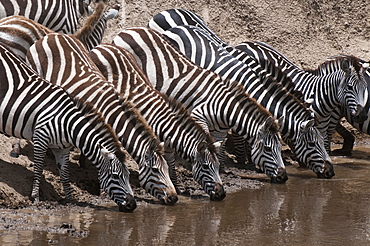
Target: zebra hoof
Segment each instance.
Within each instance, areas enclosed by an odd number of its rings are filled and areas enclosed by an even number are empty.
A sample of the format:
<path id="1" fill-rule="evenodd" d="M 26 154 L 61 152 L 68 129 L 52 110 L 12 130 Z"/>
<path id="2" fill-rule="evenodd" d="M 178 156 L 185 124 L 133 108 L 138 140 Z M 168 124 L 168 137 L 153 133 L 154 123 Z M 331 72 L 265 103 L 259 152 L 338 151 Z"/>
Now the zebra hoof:
<path id="1" fill-rule="evenodd" d="M 14 158 L 18 158 L 19 157 L 19 153 L 15 152 L 16 151 L 11 151 L 10 154 L 10 156 Z"/>

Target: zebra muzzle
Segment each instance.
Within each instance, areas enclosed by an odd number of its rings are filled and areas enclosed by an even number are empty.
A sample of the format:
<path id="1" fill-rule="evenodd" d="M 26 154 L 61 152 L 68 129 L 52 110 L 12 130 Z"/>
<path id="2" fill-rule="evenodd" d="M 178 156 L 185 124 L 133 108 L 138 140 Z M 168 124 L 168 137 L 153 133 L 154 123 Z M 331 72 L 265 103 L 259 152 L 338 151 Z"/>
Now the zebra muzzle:
<path id="1" fill-rule="evenodd" d="M 215 183 L 213 191 L 210 192 L 210 199 L 214 201 L 219 201 L 223 200 L 226 196 L 226 193 L 222 184 L 218 183 Z"/>
<path id="2" fill-rule="evenodd" d="M 136 209 L 137 205 L 135 200 L 133 196 L 129 195 L 128 195 L 125 202 L 117 205 L 119 206 L 119 211 L 124 212 L 132 212 Z"/>

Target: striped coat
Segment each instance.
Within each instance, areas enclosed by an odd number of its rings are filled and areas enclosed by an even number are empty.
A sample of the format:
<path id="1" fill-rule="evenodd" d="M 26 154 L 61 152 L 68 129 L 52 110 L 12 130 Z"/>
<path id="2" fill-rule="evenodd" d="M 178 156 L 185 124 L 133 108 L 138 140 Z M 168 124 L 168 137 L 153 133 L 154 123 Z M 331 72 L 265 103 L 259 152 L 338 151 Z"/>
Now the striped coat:
<path id="1" fill-rule="evenodd" d="M 70 199 L 72 191 L 69 182 L 68 167 L 69 151 L 74 145 L 95 164 L 99 170 L 100 182 L 101 186 L 114 201 L 118 204 L 121 211 L 131 211 L 135 209 L 136 205 L 129 183 L 129 172 L 124 163 L 125 157 L 122 147 L 112 129 L 104 121 L 100 114 L 88 104 L 84 104 L 81 100 L 72 99 L 62 88 L 52 85 L 39 77 L 29 66 L 20 60 L 7 48 L 0 44 L 0 68 L 2 72 L 0 76 L 0 131 L 11 136 L 32 140 L 34 144 L 34 182 L 31 196 L 37 203 L 39 199 L 39 186 L 43 169 L 43 164 L 47 149 L 51 147 L 59 167 L 66 196 Z"/>

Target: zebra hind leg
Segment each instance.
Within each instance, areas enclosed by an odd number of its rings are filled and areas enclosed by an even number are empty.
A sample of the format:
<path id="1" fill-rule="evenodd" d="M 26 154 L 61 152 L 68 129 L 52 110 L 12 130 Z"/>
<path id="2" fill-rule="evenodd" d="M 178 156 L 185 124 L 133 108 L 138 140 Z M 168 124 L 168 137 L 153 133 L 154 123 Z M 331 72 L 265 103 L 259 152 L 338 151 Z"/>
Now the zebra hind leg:
<path id="1" fill-rule="evenodd" d="M 164 157 L 168 165 L 170 178 L 176 190 L 177 194 L 183 194 L 185 191 L 185 189 L 182 183 L 182 182 L 179 181 L 176 170 L 175 161 L 176 159 L 175 154 L 173 150 L 165 146 Z"/>
<path id="2" fill-rule="evenodd" d="M 343 137 L 343 145 L 341 149 L 338 149 L 330 152 L 330 154 L 336 156 L 340 155 L 349 156 L 352 154 L 355 138 L 351 132 L 347 130 L 344 126 L 339 123 L 338 123 L 335 129 L 338 133 L 339 135 Z"/>

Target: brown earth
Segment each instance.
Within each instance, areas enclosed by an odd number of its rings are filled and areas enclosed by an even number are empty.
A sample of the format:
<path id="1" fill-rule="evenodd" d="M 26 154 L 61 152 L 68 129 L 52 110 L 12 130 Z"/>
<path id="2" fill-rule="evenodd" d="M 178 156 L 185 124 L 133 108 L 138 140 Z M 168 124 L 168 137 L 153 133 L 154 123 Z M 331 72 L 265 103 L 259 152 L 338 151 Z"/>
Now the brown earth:
<path id="1" fill-rule="evenodd" d="M 341 54 L 354 55 L 365 60 L 369 60 L 370 18 L 369 20 L 370 7 L 365 0 L 359 1 L 347 0 L 339 1 L 309 0 L 311 1 L 293 0 L 282 1 L 274 0 L 207 0 L 189 1 L 167 0 L 148 1 L 138 0 L 117 1 L 109 0 L 109 7 L 120 3 L 121 9 L 117 18 L 110 21 L 104 40 L 108 43 L 121 29 L 129 27 L 145 26 L 150 18 L 161 11 L 172 8 L 185 8 L 192 11 L 202 17 L 209 27 L 225 41 L 232 45 L 248 40 L 256 40 L 268 43 L 284 54 L 294 62 L 304 68 L 314 68 L 330 56 Z M 31 206 L 30 196 L 33 179 L 32 164 L 33 155 L 31 142 L 22 141 L 22 155 L 18 158 L 13 158 L 9 156 L 13 139 L 0 135 L 0 207 L 13 208 Z M 85 169 L 79 167 L 76 160 L 72 159 L 71 172 L 71 179 L 76 192 L 76 200 L 73 204 L 80 206 L 100 206 L 111 202 L 105 195 L 100 192 L 96 169 L 90 165 Z M 45 164 L 44 177 L 41 184 L 41 201 L 38 207 L 55 208 L 66 202 L 63 198 L 63 192 L 55 162 L 52 157 L 47 157 Z M 222 176 L 227 192 L 231 192 L 243 188 L 256 188 L 267 182 L 267 176 L 243 169 L 228 167 Z M 191 178 L 191 174 L 186 168 L 178 167 L 187 195 L 208 198 L 199 187 Z M 132 171 L 132 184 L 134 188 L 136 197 L 140 203 L 157 201 L 146 194 L 141 188 L 137 187 L 136 171 Z M 357 137 L 357 144 L 369 142 L 368 136 L 361 133 L 348 126 Z M 335 135 L 334 142 L 341 143 L 341 138 Z M 131 162 L 133 169 L 136 163 Z M 74 158 L 79 153 L 73 153 Z"/>

